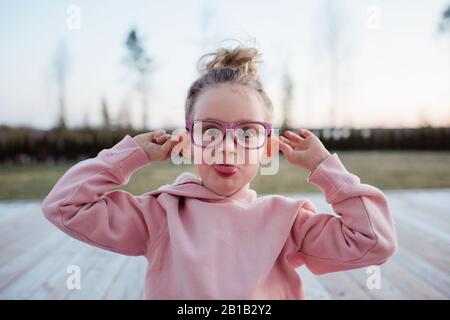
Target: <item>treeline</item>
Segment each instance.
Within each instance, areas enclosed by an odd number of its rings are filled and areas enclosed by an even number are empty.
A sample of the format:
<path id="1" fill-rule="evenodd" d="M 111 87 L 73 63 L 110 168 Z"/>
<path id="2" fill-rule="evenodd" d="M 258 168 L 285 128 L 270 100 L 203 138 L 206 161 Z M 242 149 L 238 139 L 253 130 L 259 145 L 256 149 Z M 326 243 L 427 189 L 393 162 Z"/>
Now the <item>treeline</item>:
<path id="1" fill-rule="evenodd" d="M 2 126 L 0 129 L 0 163 L 16 163 L 20 164 L 35 163 L 50 163 L 70 161 L 80 161 L 97 155 L 102 149 L 109 148 L 119 141 L 127 134 L 134 136 L 140 132 L 130 129 L 101 129 L 91 128 L 69 129 L 54 129 L 46 131 L 30 128 L 15 128 Z"/>
<path id="2" fill-rule="evenodd" d="M 425 127 L 421 128 L 381 128 L 359 129 L 349 129 L 345 128 L 333 129 L 322 129 L 312 130 L 330 150 L 443 150 L 450 150 L 450 127 Z"/>
<path id="3" fill-rule="evenodd" d="M 1 164 L 10 163 L 24 164 L 33 163 L 53 163 L 69 161 L 79 161 L 96 156 L 101 149 L 109 148 L 119 141 L 126 135 L 134 136 L 140 132 L 133 129 L 106 129 L 92 128 L 40 130 L 31 128 L 23 128 L 0 126 L 0 160 Z M 311 129 L 330 150 L 446 150 L 450 150 L 450 127 L 425 127 L 423 128 L 410 128 L 388 129 L 381 128 L 363 129 L 350 129 L 346 128 L 332 129 Z M 166 129 L 168 133 L 174 129 Z"/>

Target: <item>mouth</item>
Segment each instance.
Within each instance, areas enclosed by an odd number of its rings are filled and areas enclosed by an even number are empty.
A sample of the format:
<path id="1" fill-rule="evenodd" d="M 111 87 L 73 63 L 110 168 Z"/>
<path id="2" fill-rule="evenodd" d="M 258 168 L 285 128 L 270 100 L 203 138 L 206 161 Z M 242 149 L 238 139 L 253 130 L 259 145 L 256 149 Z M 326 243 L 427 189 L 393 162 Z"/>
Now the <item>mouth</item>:
<path id="1" fill-rule="evenodd" d="M 213 167 L 216 173 L 224 177 L 230 177 L 237 173 L 237 171 L 240 169 L 236 166 L 227 164 L 214 164 Z"/>

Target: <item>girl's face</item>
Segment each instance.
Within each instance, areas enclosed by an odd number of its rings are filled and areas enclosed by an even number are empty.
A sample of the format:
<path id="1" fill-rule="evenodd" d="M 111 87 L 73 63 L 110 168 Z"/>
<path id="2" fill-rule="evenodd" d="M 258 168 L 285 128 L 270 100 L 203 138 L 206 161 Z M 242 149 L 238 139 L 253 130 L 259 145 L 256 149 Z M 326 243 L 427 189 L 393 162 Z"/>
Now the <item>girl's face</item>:
<path id="1" fill-rule="evenodd" d="M 203 160 L 201 164 L 195 164 L 198 173 L 202 180 L 203 185 L 209 189 L 220 195 L 229 196 L 254 179 L 258 172 L 261 158 L 266 149 L 267 139 L 263 147 L 259 149 L 245 149 L 236 145 L 231 137 L 226 137 L 223 142 L 213 149 L 203 149 L 198 146 L 193 146 L 194 152 L 201 153 Z M 221 84 L 207 89 L 199 95 L 193 107 L 192 119 L 197 120 L 212 119 L 227 122 L 233 122 L 247 120 L 258 121 L 263 122 L 267 121 L 267 111 L 262 99 L 256 91 L 237 84 Z M 213 164 L 205 160 L 206 155 L 209 159 L 212 154 L 215 160 L 218 157 L 223 159 L 223 163 L 232 165 L 232 167 L 224 168 Z M 244 153 L 245 158 L 238 159 L 238 151 L 242 157 Z M 242 159 L 248 159 L 243 162 Z"/>

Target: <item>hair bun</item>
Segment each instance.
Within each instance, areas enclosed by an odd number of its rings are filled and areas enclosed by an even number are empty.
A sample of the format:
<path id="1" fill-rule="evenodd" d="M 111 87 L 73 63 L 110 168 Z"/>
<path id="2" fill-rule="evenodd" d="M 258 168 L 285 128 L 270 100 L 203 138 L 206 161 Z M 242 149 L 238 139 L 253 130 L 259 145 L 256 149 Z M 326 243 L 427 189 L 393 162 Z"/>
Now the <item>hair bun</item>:
<path id="1" fill-rule="evenodd" d="M 257 71 L 256 64 L 261 62 L 260 58 L 260 54 L 256 48 L 252 47 L 246 47 L 238 46 L 233 49 L 224 48 L 220 48 L 214 52 L 203 55 L 199 60 L 199 71 L 202 73 L 206 73 L 212 69 L 225 68 L 238 69 L 243 73 L 255 78 L 257 77 Z"/>

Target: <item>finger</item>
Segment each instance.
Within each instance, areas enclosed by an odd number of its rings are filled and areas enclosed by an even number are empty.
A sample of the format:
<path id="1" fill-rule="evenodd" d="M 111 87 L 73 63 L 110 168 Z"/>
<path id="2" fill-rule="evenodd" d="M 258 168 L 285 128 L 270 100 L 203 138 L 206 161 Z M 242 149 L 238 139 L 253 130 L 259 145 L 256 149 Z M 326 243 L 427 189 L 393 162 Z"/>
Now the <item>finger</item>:
<path id="1" fill-rule="evenodd" d="M 296 147 L 296 143 L 295 143 L 287 138 L 283 136 L 281 136 L 280 135 L 279 140 L 282 142 L 289 145 L 291 148 L 295 148 Z"/>
<path id="2" fill-rule="evenodd" d="M 157 130 L 149 133 L 149 137 L 151 141 L 152 140 L 159 136 L 160 136 L 165 133 L 165 130 L 160 129 L 162 130 Z"/>
<path id="3" fill-rule="evenodd" d="M 282 136 L 279 136 L 278 138 L 278 142 L 280 146 L 280 149 L 284 147 L 288 147 L 294 151 L 294 147 L 290 144 L 293 144 L 293 142 L 286 138 Z"/>
<path id="4" fill-rule="evenodd" d="M 167 140 L 170 139 L 170 135 L 166 134 L 162 135 L 160 135 L 157 137 L 155 139 L 158 144 L 162 144 L 163 143 Z"/>
<path id="5" fill-rule="evenodd" d="M 283 136 L 280 136 L 280 141 L 290 146 L 291 148 L 295 149 L 296 147 L 296 143 Z"/>
<path id="6" fill-rule="evenodd" d="M 296 134 L 291 131 L 290 132 L 289 130 L 285 132 L 285 136 L 291 140 L 295 142 L 300 143 L 303 141 L 303 138 L 302 138 Z"/>
<path id="7" fill-rule="evenodd" d="M 284 142 L 280 139 L 279 140 L 279 148 L 286 156 L 291 154 L 293 152 L 293 148 L 288 144 Z"/>
<path id="8" fill-rule="evenodd" d="M 161 150 L 164 154 L 168 154 L 172 149 L 175 145 L 179 143 L 179 141 L 175 140 L 176 141 L 169 139 L 168 140 L 164 142 L 165 143 L 161 146 Z"/>
<path id="9" fill-rule="evenodd" d="M 301 129 L 297 131 L 306 138 L 308 138 L 310 136 L 314 136 L 314 134 L 310 131 L 306 129 Z"/>
<path id="10" fill-rule="evenodd" d="M 155 143 L 161 145 L 167 140 L 164 136 L 160 136 L 162 137 L 157 137 L 154 142 Z"/>
<path id="11" fill-rule="evenodd" d="M 157 132 L 159 133 L 154 134 L 152 138 L 151 137 L 151 142 L 154 143 L 155 143 L 159 144 L 164 142 L 166 140 L 162 141 L 160 140 L 164 139 L 165 134 L 163 133 Z"/>

